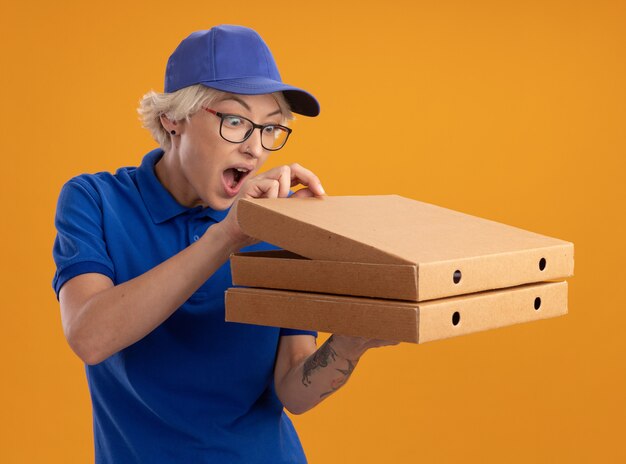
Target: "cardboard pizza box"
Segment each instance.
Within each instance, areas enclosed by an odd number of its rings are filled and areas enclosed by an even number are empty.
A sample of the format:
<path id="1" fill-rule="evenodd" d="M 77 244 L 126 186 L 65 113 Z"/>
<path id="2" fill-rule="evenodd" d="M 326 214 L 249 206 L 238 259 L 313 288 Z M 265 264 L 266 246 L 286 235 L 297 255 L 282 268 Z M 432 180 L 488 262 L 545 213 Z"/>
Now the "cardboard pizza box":
<path id="1" fill-rule="evenodd" d="M 520 323 L 559 316 L 567 313 L 567 282 L 548 282 L 490 291 L 423 302 L 413 302 L 297 292 L 252 288 L 232 288 L 226 291 L 226 321 L 335 333 L 346 335 L 404 342 L 422 343 Z"/>
<path id="2" fill-rule="evenodd" d="M 385 196 L 350 196 L 240 200 L 238 204 L 238 220 L 243 231 L 253 237 L 281 247 L 283 251 L 247 253 L 237 253 L 230 257 L 234 285 L 242 286 L 414 301 L 424 301 L 569 277 L 573 274 L 574 260 L 572 243 L 437 206 L 393 195 Z"/>

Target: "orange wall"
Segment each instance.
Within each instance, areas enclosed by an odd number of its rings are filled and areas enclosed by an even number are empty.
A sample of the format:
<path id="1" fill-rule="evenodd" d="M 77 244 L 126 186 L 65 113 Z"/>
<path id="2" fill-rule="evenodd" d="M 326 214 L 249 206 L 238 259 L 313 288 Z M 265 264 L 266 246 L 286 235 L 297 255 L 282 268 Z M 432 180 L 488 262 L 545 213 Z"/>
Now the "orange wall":
<path id="1" fill-rule="evenodd" d="M 50 286 L 54 269 L 51 254 L 54 209 L 60 186 L 73 175 L 137 164 L 154 143 L 139 123 L 134 109 L 144 91 L 161 90 L 165 61 L 178 42 L 191 31 L 222 23 L 246 24 L 258 30 L 272 48 L 285 80 L 313 91 L 323 104 L 320 118 L 296 120 L 293 140 L 271 163 L 299 162 L 319 173 L 329 194 L 400 194 L 571 241 L 576 244 L 576 276 L 570 280 L 569 316 L 422 345 L 405 344 L 368 353 L 345 389 L 308 414 L 294 418 L 311 463 L 446 462 L 625 462 L 623 443 L 625 408 L 626 309 L 621 296 L 626 255 L 624 244 L 626 69 L 626 10 L 624 1 L 425 1 L 211 2 L 115 1 L 5 2 L 0 11 L 2 69 L 0 73 L 2 152 L 0 175 L 2 279 L 0 463 L 72 463 L 92 460 L 90 404 L 82 365 L 63 341 L 58 306 Z"/>

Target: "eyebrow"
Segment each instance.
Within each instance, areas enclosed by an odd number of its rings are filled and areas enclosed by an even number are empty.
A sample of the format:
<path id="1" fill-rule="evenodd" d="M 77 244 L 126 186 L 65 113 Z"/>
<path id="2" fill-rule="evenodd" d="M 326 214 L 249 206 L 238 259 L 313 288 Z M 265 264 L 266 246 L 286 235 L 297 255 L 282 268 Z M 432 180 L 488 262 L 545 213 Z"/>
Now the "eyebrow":
<path id="1" fill-rule="evenodd" d="M 282 114 L 281 110 L 279 109 L 271 113 L 270 113 L 265 117 L 268 117 L 279 114 Z"/>
<path id="2" fill-rule="evenodd" d="M 251 109 L 249 105 L 243 100 L 235 96 L 231 95 L 219 101 L 233 100 L 241 104 L 243 107 L 249 111 L 251 111 Z M 279 109 L 266 115 L 266 117 L 268 117 L 279 114 L 282 114 L 282 112 L 279 107 Z"/>

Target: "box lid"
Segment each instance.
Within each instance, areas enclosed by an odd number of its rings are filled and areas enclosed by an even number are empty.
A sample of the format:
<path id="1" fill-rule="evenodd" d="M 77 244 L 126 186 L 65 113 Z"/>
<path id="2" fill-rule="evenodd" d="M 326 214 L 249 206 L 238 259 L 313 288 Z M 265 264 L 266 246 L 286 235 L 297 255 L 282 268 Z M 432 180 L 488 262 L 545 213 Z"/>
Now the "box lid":
<path id="1" fill-rule="evenodd" d="M 568 242 L 448 209 L 395 195 L 380 196 L 333 196 L 313 198 L 245 199 L 238 202 L 238 220 L 243 231 L 254 238 L 271 243 L 308 258 L 321 260 L 386 264 L 413 264 L 418 266 L 447 261 L 454 261 L 540 249 L 565 248 L 571 262 L 563 275 L 571 275 L 573 268 L 573 244 Z"/>

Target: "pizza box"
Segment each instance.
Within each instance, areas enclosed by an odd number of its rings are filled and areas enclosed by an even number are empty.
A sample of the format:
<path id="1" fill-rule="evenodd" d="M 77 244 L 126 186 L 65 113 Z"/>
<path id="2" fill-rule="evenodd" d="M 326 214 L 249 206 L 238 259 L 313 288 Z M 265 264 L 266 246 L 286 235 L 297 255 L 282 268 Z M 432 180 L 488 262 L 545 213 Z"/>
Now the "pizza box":
<path id="1" fill-rule="evenodd" d="M 530 284 L 509 288 L 422 302 L 414 302 L 254 288 L 229 288 L 226 293 L 226 321 L 307 330 L 394 341 L 419 343 L 448 338 L 510 325 L 565 315 L 567 311 L 567 281 Z"/>
<path id="2" fill-rule="evenodd" d="M 277 251 L 237 253 L 230 257 L 234 285 L 240 286 L 412 301 L 417 302 L 566 278 L 573 274 L 574 260 L 572 243 L 478 217 L 395 195 L 382 196 L 344 196 L 312 198 L 244 199 L 238 202 L 238 220 L 243 231 L 250 236 L 283 248 Z"/>

